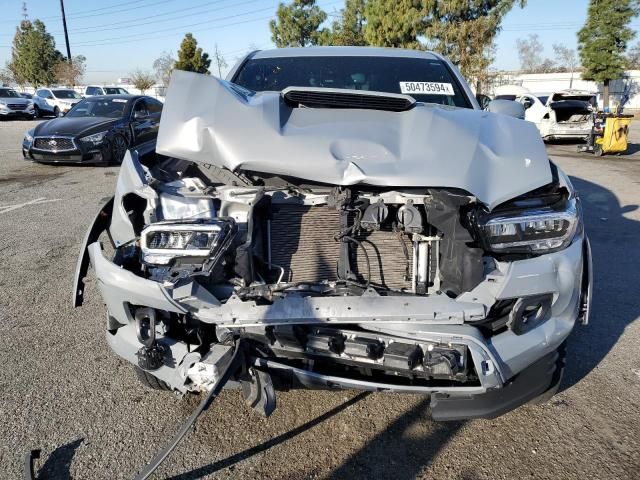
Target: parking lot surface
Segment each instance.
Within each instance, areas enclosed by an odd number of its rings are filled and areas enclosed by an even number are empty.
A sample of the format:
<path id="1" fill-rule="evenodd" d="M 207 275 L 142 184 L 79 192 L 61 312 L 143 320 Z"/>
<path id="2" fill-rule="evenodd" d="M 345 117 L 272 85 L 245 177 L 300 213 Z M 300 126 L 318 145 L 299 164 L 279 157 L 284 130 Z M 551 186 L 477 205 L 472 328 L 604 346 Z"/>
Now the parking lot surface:
<path id="1" fill-rule="evenodd" d="M 640 122 L 631 126 L 632 144 L 627 155 L 600 158 L 576 153 L 575 144 L 549 145 L 549 155 L 570 175 L 583 200 L 586 224 L 594 252 L 595 288 L 592 322 L 588 327 L 577 326 L 568 343 L 568 365 L 560 393 L 544 406 L 526 406 L 492 421 L 434 423 L 429 416 L 428 399 L 421 396 L 345 392 L 297 391 L 279 393 L 277 411 L 267 420 L 245 407 L 238 391 L 225 392 L 198 421 L 196 428 L 161 467 L 154 478 L 339 479 L 379 478 L 496 479 L 638 479 L 640 472 L 640 302 L 637 297 L 640 279 Z M 200 401 L 194 394 L 181 400 L 170 394 L 146 390 L 137 380 L 131 367 L 110 351 L 104 338 L 105 312 L 94 282 L 89 283 L 85 307 L 71 309 L 72 279 L 79 246 L 88 225 L 104 199 L 113 193 L 118 167 L 48 166 L 23 161 L 20 150 L 21 137 L 36 121 L 0 121 L 0 410 L 0 479 L 21 478 L 23 455 L 33 448 L 42 448 L 42 458 L 37 464 L 38 478 L 130 478 L 163 446 Z"/>

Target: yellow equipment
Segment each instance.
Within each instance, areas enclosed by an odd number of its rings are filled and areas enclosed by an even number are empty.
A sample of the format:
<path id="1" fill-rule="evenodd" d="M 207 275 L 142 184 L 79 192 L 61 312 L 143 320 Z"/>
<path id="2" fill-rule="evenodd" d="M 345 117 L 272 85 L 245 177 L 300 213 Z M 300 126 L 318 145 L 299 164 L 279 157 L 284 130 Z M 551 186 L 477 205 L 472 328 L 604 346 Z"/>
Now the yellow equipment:
<path id="1" fill-rule="evenodd" d="M 582 151 L 590 151 L 599 156 L 612 153 L 617 154 L 626 152 L 628 144 L 628 135 L 631 119 L 634 117 L 630 115 L 621 115 L 598 113 L 594 115 L 592 131 L 588 144 L 578 149 Z"/>

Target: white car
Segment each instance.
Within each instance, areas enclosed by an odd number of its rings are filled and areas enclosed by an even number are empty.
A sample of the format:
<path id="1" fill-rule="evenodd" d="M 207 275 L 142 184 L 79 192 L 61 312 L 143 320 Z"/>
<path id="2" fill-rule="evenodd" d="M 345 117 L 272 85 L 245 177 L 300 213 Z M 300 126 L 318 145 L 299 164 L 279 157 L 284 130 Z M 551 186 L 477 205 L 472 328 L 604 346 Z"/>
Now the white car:
<path id="1" fill-rule="evenodd" d="M 585 91 L 569 90 L 552 93 L 524 93 L 516 96 L 516 101 L 522 103 L 525 108 L 525 119 L 536 124 L 544 141 L 558 139 L 587 139 L 591 132 L 592 126 L 592 114 L 596 99 L 595 94 Z"/>
<path id="2" fill-rule="evenodd" d="M 123 94 L 128 95 L 129 93 L 126 89 L 116 86 L 90 86 L 85 87 L 84 96 L 87 97 L 103 95 L 119 95 Z"/>
<path id="3" fill-rule="evenodd" d="M 74 90 L 67 88 L 41 88 L 36 91 L 33 98 L 35 113 L 37 117 L 48 114 L 52 114 L 57 117 L 66 114 L 83 97 Z"/>

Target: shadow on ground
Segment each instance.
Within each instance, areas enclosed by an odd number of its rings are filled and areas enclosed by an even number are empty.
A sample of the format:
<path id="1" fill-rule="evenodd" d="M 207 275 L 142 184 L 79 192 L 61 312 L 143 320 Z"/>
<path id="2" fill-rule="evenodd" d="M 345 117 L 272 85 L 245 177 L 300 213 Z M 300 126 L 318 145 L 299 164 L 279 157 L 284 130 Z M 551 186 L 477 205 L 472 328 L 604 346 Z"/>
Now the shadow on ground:
<path id="1" fill-rule="evenodd" d="M 353 479 L 388 478 L 400 480 L 414 479 L 420 471 L 431 462 L 438 452 L 460 428 L 465 422 L 435 423 L 430 419 L 429 398 L 425 399 L 391 423 L 386 430 L 374 437 L 330 474 L 328 478 L 334 480 Z M 226 458 L 170 478 L 172 480 L 193 480 L 212 474 L 285 442 L 327 420 L 368 396 L 369 392 L 363 392 L 322 415 L 293 429 L 256 446 L 245 450 Z M 421 435 L 417 433 L 425 430 L 429 433 Z M 413 429 L 414 425 L 420 428 Z"/>
<path id="2" fill-rule="evenodd" d="M 640 316 L 640 307 L 635 286 L 640 283 L 640 249 L 638 248 L 640 236 L 640 222 L 625 217 L 625 215 L 638 209 L 638 204 L 621 205 L 615 194 L 602 186 L 577 177 L 571 177 L 571 181 L 579 193 L 582 201 L 586 231 L 591 243 L 593 255 L 594 283 L 593 305 L 590 324 L 586 327 L 576 326 L 568 343 L 568 361 L 561 389 L 566 389 L 577 383 L 600 363 L 619 340 L 627 326 Z"/>
<path id="3" fill-rule="evenodd" d="M 80 438 L 57 448 L 47 457 L 45 463 L 38 469 L 37 480 L 56 479 L 62 479 L 71 478 L 70 472 L 71 462 L 76 451 L 85 439 Z"/>

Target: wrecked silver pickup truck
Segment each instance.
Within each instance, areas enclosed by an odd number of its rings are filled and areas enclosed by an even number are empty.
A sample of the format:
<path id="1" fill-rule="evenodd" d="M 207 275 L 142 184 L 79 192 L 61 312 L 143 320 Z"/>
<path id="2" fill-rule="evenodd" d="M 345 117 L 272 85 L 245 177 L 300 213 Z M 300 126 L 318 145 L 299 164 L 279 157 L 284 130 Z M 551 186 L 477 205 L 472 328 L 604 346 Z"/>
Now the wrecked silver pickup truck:
<path id="1" fill-rule="evenodd" d="M 207 391 L 219 380 L 239 341 L 247 346 L 247 360 L 226 385 L 242 388 L 249 403 L 267 415 L 274 408 L 274 390 L 301 387 L 429 394 L 434 419 L 493 418 L 525 403 L 552 395 L 558 388 L 565 360 L 564 342 L 577 321 L 587 323 L 591 291 L 590 246 L 583 230 L 580 202 L 566 175 L 549 161 L 535 125 L 506 115 L 481 111 L 460 73 L 444 58 L 428 52 L 352 47 L 323 47 L 252 52 L 233 69 L 227 81 L 192 73 L 174 71 L 162 116 L 157 144 L 147 144 L 128 152 L 122 164 L 114 197 L 101 209 L 88 232 L 79 258 L 73 302 L 82 304 L 89 261 L 107 309 L 106 339 L 114 351 L 133 365 L 146 385 L 179 393 Z"/>

